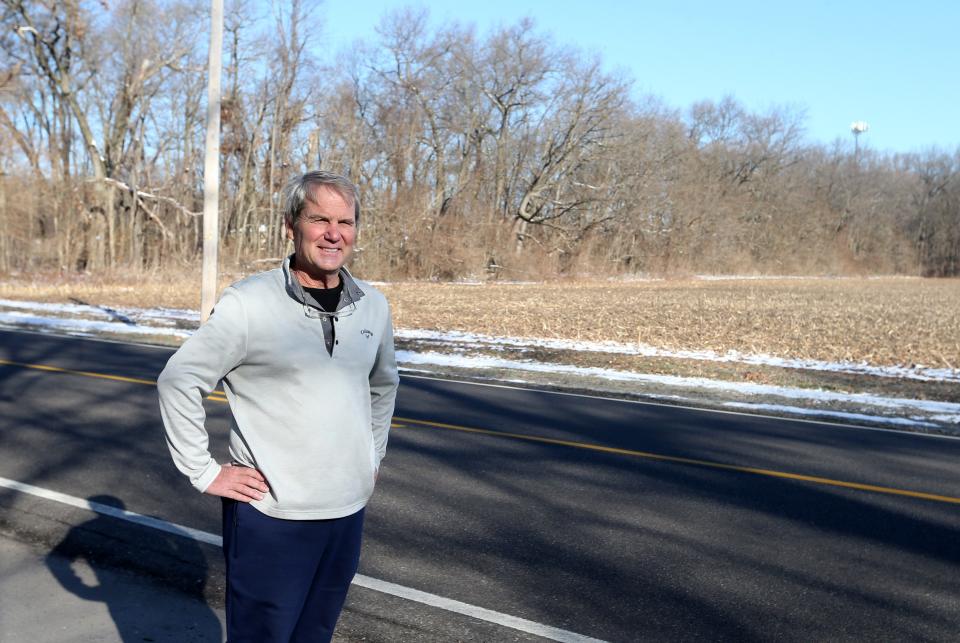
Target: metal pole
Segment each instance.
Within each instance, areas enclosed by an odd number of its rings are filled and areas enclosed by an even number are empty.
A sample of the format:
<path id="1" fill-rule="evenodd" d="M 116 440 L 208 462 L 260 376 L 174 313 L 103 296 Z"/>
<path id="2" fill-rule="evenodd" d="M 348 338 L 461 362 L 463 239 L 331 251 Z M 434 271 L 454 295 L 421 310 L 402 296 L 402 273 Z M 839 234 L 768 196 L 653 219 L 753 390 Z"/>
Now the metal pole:
<path id="1" fill-rule="evenodd" d="M 218 218 L 219 182 L 220 110 L 220 80 L 223 31 L 223 0 L 211 0 L 211 23 L 209 57 L 208 86 L 204 176 L 203 245 L 203 257 L 201 293 L 201 323 L 206 322 L 215 303 L 217 283 L 219 227 Z"/>

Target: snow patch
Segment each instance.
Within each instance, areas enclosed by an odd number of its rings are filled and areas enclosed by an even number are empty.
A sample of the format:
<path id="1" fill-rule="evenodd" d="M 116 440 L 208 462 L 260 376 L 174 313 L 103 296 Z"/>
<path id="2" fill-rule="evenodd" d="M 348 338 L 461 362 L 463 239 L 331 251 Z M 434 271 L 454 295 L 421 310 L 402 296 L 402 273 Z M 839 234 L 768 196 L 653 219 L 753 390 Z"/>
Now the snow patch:
<path id="1" fill-rule="evenodd" d="M 748 395 L 765 395 L 825 402 L 845 402 L 888 409 L 908 409 L 947 416 L 960 415 L 960 403 L 885 397 L 864 393 L 848 393 L 742 382 L 735 382 L 694 377 L 636 373 L 596 367 L 584 367 L 528 361 L 509 360 L 490 356 L 475 356 L 453 355 L 429 351 L 415 352 L 402 350 L 397 352 L 398 361 L 408 364 L 451 366 L 480 369 L 505 369 L 588 376 L 611 380 L 713 390 Z"/>
<path id="2" fill-rule="evenodd" d="M 881 416 L 822 409 L 811 409 L 800 407 L 761 403 L 727 402 L 722 406 L 747 410 L 756 410 L 807 416 L 826 417 L 845 420 L 862 421 L 899 426 L 937 428 L 937 424 L 918 418 L 906 418 Z"/>
<path id="3" fill-rule="evenodd" d="M 187 338 L 193 331 L 166 327 L 146 326 L 121 322 L 33 316 L 27 313 L 15 312 L 0 312 L 0 325 L 6 325 L 12 327 L 22 326 L 39 327 L 67 332 L 87 334 L 103 333 L 118 334 L 149 335 L 161 335 Z"/>
<path id="4" fill-rule="evenodd" d="M 677 350 L 665 349 L 643 344 L 608 341 L 589 341 L 520 337 L 501 337 L 457 331 L 436 331 L 416 329 L 396 329 L 395 336 L 402 339 L 461 343 L 477 347 L 496 346 L 510 346 L 522 348 L 543 348 L 589 352 L 599 352 L 650 357 L 659 357 L 728 363 L 741 363 L 750 365 L 867 375 L 928 381 L 951 381 L 960 382 L 960 369 L 934 368 L 923 366 L 879 366 L 866 363 L 836 362 L 795 358 L 786 358 L 760 353 L 743 353 L 731 350 L 721 354 L 711 350 Z"/>
<path id="5" fill-rule="evenodd" d="M 119 319 L 123 318 L 157 322 L 168 326 L 177 321 L 199 323 L 200 317 L 199 312 L 191 310 L 168 308 L 153 308 L 147 309 L 127 307 L 117 307 L 99 306 L 84 304 L 69 304 L 19 301 L 15 300 L 0 299 L 0 308 L 7 308 L 57 314 L 65 316 L 80 315 L 108 319 Z"/>
<path id="6" fill-rule="evenodd" d="M 960 382 L 960 370 L 892 367 L 779 358 L 774 356 L 729 352 L 721 354 L 710 351 L 674 351 L 650 346 L 612 342 L 591 342 L 541 338 L 501 337 L 455 331 L 445 332 L 398 328 L 395 335 L 400 339 L 430 341 L 442 344 L 447 352 L 427 350 L 398 350 L 396 356 L 406 372 L 430 372 L 417 366 L 443 366 L 483 370 L 506 370 L 584 376 L 614 381 L 716 391 L 744 396 L 771 396 L 789 400 L 802 400 L 812 404 L 835 403 L 872 407 L 887 413 L 898 413 L 901 417 L 753 402 L 726 402 L 728 407 L 781 412 L 796 415 L 830 417 L 902 426 L 931 427 L 936 423 L 960 426 L 960 403 L 885 397 L 864 393 L 847 393 L 694 377 L 638 373 L 598 367 L 584 367 L 486 355 L 466 355 L 469 349 L 481 348 L 487 351 L 509 347 L 520 349 L 547 348 L 740 363 L 908 378 L 917 380 Z M 61 332 L 86 335 L 103 334 L 160 335 L 181 338 L 189 337 L 199 322 L 199 313 L 191 310 L 155 308 L 113 308 L 80 304 L 54 304 L 0 299 L 0 322 L 2 326 L 43 328 Z"/>

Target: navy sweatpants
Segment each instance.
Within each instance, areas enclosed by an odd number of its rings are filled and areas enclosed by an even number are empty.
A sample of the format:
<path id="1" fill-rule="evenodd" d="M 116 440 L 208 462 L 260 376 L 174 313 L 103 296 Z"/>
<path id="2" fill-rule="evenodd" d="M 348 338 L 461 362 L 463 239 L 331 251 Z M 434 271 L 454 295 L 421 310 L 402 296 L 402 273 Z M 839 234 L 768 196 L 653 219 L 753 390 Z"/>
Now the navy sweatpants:
<path id="1" fill-rule="evenodd" d="M 327 520 L 284 520 L 265 515 L 246 503 L 223 499 L 223 546 L 226 563 L 226 604 L 227 638 L 229 643 L 309 643 L 330 641 L 350 584 L 357 570 L 360 552 L 364 510 L 343 518 Z"/>

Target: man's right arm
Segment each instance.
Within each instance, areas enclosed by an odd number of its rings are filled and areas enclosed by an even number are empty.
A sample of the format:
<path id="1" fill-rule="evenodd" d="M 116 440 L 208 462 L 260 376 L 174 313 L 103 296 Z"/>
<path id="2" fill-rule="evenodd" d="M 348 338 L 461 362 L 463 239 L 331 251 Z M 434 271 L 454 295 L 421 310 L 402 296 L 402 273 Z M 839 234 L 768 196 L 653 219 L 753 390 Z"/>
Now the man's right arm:
<path id="1" fill-rule="evenodd" d="M 228 288 L 217 303 L 215 313 L 181 347 L 170 359 L 158 380 L 160 407 L 169 448 L 177 468 L 189 478 L 194 487 L 201 491 L 229 497 L 237 497 L 232 492 L 233 479 L 242 476 L 260 476 L 260 481 L 250 480 L 250 485 L 262 485 L 262 476 L 254 470 L 241 467 L 221 467 L 209 453 L 209 440 L 205 425 L 204 397 L 213 391 L 220 379 L 243 361 L 246 352 L 247 324 L 245 312 L 239 293 L 234 288 Z"/>

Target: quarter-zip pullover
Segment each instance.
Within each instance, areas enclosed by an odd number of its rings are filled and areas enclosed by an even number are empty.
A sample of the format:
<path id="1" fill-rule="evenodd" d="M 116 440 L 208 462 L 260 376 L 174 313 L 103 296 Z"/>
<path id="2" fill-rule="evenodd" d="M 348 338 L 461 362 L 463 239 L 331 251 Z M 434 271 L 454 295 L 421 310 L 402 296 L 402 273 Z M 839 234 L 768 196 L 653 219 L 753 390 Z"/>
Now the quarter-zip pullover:
<path id="1" fill-rule="evenodd" d="M 247 278 L 225 289 L 209 320 L 172 356 L 157 382 L 168 445 L 177 466 L 201 492 L 217 477 L 221 467 L 210 454 L 202 400 L 222 380 L 232 414 L 229 449 L 234 462 L 261 470 L 271 491 L 263 499 L 250 503 L 264 514 L 287 519 L 323 519 L 347 516 L 365 506 L 373 490 L 375 474 L 384 453 L 398 385 L 390 312 L 385 296 L 368 284 L 354 279 L 345 268 L 339 272 L 344 286 L 338 310 L 331 314 L 320 309 L 291 272 L 289 257 L 280 268 Z M 336 343 L 331 354 L 325 348 L 323 319 L 336 318 Z"/>

